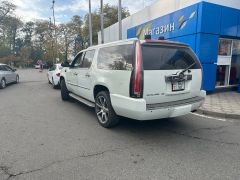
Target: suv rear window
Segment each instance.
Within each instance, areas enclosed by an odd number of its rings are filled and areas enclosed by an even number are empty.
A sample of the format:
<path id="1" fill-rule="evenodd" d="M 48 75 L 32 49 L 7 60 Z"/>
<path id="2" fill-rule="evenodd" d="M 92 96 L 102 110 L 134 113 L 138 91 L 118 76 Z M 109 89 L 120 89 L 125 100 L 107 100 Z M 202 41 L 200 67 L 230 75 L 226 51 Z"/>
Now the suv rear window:
<path id="1" fill-rule="evenodd" d="M 142 45 L 142 52 L 143 64 L 144 70 L 166 70 L 183 69 L 187 68 L 193 64 L 195 64 L 189 69 L 198 69 L 202 68 L 198 60 L 195 55 L 190 48 L 184 47 L 171 46 L 161 45 Z"/>
<path id="2" fill-rule="evenodd" d="M 126 44 L 124 45 L 119 45 L 108 47 L 104 47 L 99 50 L 98 57 L 97 65 L 99 69 L 114 70 L 130 70 L 132 69 L 133 53 L 133 44 Z"/>

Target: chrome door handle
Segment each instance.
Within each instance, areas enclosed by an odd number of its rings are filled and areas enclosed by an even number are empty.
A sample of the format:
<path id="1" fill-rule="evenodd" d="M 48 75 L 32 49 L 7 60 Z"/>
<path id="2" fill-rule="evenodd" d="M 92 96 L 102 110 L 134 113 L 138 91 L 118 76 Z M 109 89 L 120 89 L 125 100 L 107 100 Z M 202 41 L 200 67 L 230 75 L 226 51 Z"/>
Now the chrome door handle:
<path id="1" fill-rule="evenodd" d="M 86 77 L 90 77 L 90 74 L 86 73 L 88 74 L 85 74 Z"/>
<path id="2" fill-rule="evenodd" d="M 75 73 L 72 74 L 77 75 L 79 74 L 75 72 Z"/>

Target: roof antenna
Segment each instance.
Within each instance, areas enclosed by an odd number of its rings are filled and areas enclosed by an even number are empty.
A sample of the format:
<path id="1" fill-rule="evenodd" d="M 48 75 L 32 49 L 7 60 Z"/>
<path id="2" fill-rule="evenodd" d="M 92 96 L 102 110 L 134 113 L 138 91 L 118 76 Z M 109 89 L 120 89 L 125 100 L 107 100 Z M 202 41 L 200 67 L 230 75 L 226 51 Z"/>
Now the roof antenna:
<path id="1" fill-rule="evenodd" d="M 147 40 L 151 40 L 151 35 L 145 35 L 144 39 Z"/>
<path id="2" fill-rule="evenodd" d="M 164 36 L 161 36 L 157 39 L 160 40 L 165 40 Z"/>

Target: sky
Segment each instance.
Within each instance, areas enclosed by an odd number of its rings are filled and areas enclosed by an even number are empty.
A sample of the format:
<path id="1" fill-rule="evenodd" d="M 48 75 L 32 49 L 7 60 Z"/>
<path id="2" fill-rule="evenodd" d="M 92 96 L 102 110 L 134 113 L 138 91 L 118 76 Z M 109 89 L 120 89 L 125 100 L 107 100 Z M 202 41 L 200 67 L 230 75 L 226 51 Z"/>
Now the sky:
<path id="1" fill-rule="evenodd" d="M 52 15 L 52 10 L 51 8 L 52 4 L 52 0 L 8 0 L 17 6 L 16 12 L 15 14 L 19 17 L 25 22 L 30 21 L 39 20 L 37 19 L 49 20 L 49 17 L 53 16 Z M 83 17 L 88 11 L 88 0 L 55 0 L 55 12 L 56 22 L 58 23 L 62 23 L 70 21 L 71 17 L 74 15 L 79 15 Z M 132 14 L 155 2 L 157 0 L 122 0 L 122 6 L 128 8 L 130 12 L 130 14 Z M 100 0 L 91 0 L 92 8 L 92 12 L 100 7 Z M 103 0 L 104 4 L 108 3 L 112 5 L 116 5 L 118 4 L 118 0 Z"/>

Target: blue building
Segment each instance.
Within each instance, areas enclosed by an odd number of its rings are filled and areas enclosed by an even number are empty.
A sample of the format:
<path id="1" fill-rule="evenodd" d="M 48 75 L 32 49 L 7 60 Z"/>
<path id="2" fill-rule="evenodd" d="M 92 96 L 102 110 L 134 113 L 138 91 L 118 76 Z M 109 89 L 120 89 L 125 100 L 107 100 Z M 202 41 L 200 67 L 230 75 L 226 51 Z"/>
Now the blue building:
<path id="1" fill-rule="evenodd" d="M 183 42 L 189 44 L 199 58 L 202 64 L 204 73 L 204 79 L 203 88 L 208 91 L 214 91 L 216 88 L 236 86 L 240 78 L 240 8 L 235 8 L 218 4 L 200 1 L 199 2 L 164 15 L 138 24 L 133 26 L 129 25 L 128 20 L 125 21 L 126 27 L 123 19 L 123 30 L 126 35 L 127 36 L 122 38 L 131 38 L 136 37 L 140 39 L 144 39 L 145 35 L 151 35 L 151 39 L 157 39 L 161 36 L 169 40 Z M 230 4 L 235 7 L 240 7 L 240 1 L 238 0 L 234 1 L 232 0 Z M 113 31 L 114 27 L 116 24 L 104 31 Z M 110 37 L 107 41 L 111 41 Z M 235 2 L 237 6 L 234 6 Z"/>

